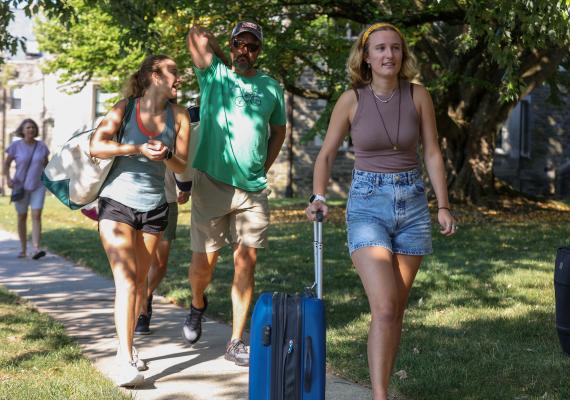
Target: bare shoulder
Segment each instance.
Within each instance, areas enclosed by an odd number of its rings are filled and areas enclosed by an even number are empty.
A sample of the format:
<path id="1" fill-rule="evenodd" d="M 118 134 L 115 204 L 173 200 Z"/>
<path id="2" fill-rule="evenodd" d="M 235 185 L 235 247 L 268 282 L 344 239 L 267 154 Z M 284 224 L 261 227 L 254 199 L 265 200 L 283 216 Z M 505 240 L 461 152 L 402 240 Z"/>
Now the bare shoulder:
<path id="1" fill-rule="evenodd" d="M 190 119 L 188 111 L 186 108 L 180 105 L 176 104 L 172 104 L 172 108 L 176 122 L 179 123 L 183 122 L 188 123 L 190 123 Z"/>
<path id="2" fill-rule="evenodd" d="M 418 100 L 423 100 L 427 99 L 431 97 L 428 90 L 422 84 L 409 82 L 412 87 L 414 99 L 417 95 Z"/>
<path id="3" fill-rule="evenodd" d="M 338 115 L 343 115 L 349 123 L 351 123 L 356 111 L 358 104 L 357 90 L 351 88 L 342 93 L 337 102 L 335 106 L 334 112 Z"/>
<path id="4" fill-rule="evenodd" d="M 186 107 L 184 107 L 178 104 L 171 103 L 172 108 L 173 106 L 173 111 L 178 114 L 179 113 L 187 113 L 187 111 Z"/>
<path id="5" fill-rule="evenodd" d="M 356 90 L 351 88 L 342 93 L 340 97 L 339 98 L 338 102 L 342 102 L 349 105 L 352 105 L 358 102 L 357 94 Z"/>
<path id="6" fill-rule="evenodd" d="M 120 100 L 116 103 L 116 106 L 118 106 L 122 108 L 126 108 L 126 107 L 131 99 L 132 98 L 127 97 Z"/>
<path id="7" fill-rule="evenodd" d="M 120 100 L 113 106 L 113 110 L 116 110 L 122 113 L 126 110 L 127 105 L 129 101 L 129 98 L 124 98 Z"/>
<path id="8" fill-rule="evenodd" d="M 107 114 L 104 120 L 107 119 L 111 120 L 113 122 L 120 122 L 125 115 L 128 103 L 129 103 L 129 98 L 123 98 L 117 102 Z"/>
<path id="9" fill-rule="evenodd" d="M 358 100 L 355 89 L 348 89 L 340 95 L 336 103 L 335 108 L 344 110 L 347 112 L 349 112 L 355 108 L 358 103 Z"/>
<path id="10" fill-rule="evenodd" d="M 187 108 L 182 106 L 178 104 L 172 104 L 174 114 L 178 117 L 188 116 L 188 112 Z"/>

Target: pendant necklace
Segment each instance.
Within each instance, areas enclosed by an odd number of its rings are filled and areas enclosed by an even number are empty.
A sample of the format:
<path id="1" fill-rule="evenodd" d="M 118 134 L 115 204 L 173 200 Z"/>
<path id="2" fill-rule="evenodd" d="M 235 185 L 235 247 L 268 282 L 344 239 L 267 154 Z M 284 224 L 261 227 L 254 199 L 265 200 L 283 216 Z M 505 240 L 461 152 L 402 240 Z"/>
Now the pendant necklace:
<path id="1" fill-rule="evenodd" d="M 390 101 L 394 95 L 396 91 L 395 89 L 390 97 L 386 100 L 379 98 L 374 92 L 372 88 L 371 84 L 369 85 L 371 93 L 372 93 L 374 102 L 378 115 L 386 133 L 388 139 L 393 150 L 399 150 L 399 139 L 400 119 L 401 99 L 400 86 L 400 82 L 398 82 L 398 91 L 399 95 L 398 106 L 398 115 L 397 126 L 396 143 L 393 142 L 388 131 L 381 113 L 378 107 L 377 99 L 384 103 L 386 103 Z"/>

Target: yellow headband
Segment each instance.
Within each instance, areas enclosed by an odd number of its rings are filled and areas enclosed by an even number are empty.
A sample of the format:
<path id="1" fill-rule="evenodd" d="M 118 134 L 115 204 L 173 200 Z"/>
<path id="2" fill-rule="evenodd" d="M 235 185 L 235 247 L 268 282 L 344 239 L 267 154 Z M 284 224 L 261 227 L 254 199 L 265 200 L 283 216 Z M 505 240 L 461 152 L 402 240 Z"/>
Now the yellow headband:
<path id="1" fill-rule="evenodd" d="M 387 23 L 376 23 L 372 25 L 364 32 L 364 33 L 362 37 L 362 45 L 363 47 L 366 43 L 370 34 L 375 31 L 382 28 L 389 28 L 395 31 L 399 34 L 402 39 L 404 37 L 403 36 L 398 28 L 397 28 L 391 24 Z"/>

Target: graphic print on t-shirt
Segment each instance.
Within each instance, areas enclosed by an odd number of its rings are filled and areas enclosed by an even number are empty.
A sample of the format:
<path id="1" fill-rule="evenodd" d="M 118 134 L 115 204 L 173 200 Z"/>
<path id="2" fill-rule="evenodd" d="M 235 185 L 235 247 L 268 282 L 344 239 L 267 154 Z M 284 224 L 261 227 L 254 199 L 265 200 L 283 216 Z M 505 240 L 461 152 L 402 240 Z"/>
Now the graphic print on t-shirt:
<path id="1" fill-rule="evenodd" d="M 255 88 L 251 84 L 248 89 L 243 83 L 237 82 L 230 82 L 230 89 L 234 92 L 234 102 L 237 107 L 244 107 L 248 104 L 261 105 L 261 96 L 260 96 L 257 88 Z"/>

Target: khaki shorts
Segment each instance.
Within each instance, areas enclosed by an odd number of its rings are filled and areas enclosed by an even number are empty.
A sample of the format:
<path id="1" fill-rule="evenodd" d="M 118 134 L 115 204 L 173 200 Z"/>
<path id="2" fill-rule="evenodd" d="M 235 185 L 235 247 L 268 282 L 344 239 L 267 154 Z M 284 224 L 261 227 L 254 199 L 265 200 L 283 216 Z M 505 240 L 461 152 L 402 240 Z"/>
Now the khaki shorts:
<path id="1" fill-rule="evenodd" d="M 192 191 L 191 224 L 191 250 L 197 252 L 214 252 L 228 244 L 241 244 L 254 248 L 267 248 L 267 231 L 269 224 L 269 211 L 268 196 L 269 190 L 265 189 L 257 192 L 248 192 L 214 180 L 204 173 L 196 169 L 194 177 Z"/>

